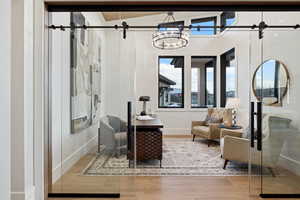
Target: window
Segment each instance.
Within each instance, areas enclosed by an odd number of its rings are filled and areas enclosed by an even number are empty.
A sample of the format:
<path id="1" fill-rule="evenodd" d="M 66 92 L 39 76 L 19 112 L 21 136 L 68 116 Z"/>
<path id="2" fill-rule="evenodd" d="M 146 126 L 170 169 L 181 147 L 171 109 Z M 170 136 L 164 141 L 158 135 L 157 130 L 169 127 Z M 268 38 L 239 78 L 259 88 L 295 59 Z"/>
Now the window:
<path id="1" fill-rule="evenodd" d="M 216 56 L 192 56 L 191 61 L 191 107 L 194 108 L 198 108 L 215 107 L 216 105 L 216 97 L 215 93 L 216 89 L 215 85 L 216 81 L 215 77 L 216 73 Z"/>
<path id="2" fill-rule="evenodd" d="M 184 73 L 184 57 L 182 56 L 160 56 L 159 59 L 159 76 L 158 80 L 159 90 L 159 108 L 183 108 L 184 106 L 184 79 L 183 81 Z"/>
<path id="3" fill-rule="evenodd" d="M 229 26 L 233 24 L 235 20 L 235 12 L 223 12 L 221 15 L 221 26 Z M 227 28 L 221 28 L 221 32 L 225 30 Z"/>
<path id="4" fill-rule="evenodd" d="M 167 26 L 175 26 L 179 27 L 180 26 L 184 26 L 184 21 L 175 21 L 177 22 L 163 23 L 159 24 L 158 27 L 159 25 L 159 29 L 160 31 L 173 30 L 178 30 L 178 28 L 170 27 Z"/>
<path id="5" fill-rule="evenodd" d="M 210 17 L 206 18 L 192 19 L 191 24 L 194 26 L 215 26 L 216 24 L 216 17 Z M 199 28 L 201 29 L 196 28 L 192 28 L 191 30 L 191 34 L 194 35 L 215 35 L 216 33 L 216 28 Z"/>
<path id="6" fill-rule="evenodd" d="M 229 97 L 236 97 L 237 93 L 236 80 L 237 77 L 236 72 L 235 52 L 235 51 L 234 47 L 233 49 L 230 50 L 221 55 L 221 103 L 221 107 L 225 107 L 226 103 L 226 99 Z"/>

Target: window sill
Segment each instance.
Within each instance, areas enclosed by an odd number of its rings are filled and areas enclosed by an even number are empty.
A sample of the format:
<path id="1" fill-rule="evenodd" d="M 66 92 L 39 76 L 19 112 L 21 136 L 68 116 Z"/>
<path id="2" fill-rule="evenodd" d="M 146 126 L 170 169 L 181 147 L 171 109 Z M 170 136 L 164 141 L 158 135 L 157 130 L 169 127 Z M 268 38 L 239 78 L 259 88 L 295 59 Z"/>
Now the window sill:
<path id="1" fill-rule="evenodd" d="M 171 108 L 160 108 L 155 111 L 157 112 L 207 112 L 207 108 L 191 108 L 187 109 L 179 108 L 175 109 L 173 108 L 169 109 Z"/>
<path id="2" fill-rule="evenodd" d="M 194 39 L 201 38 L 216 38 L 220 37 L 220 34 L 218 33 L 214 35 L 190 35 L 190 39 L 196 38 Z"/>
<path id="3" fill-rule="evenodd" d="M 183 108 L 159 108 L 155 111 L 158 112 L 184 112 L 187 110 Z"/>
<path id="4" fill-rule="evenodd" d="M 190 110 L 188 111 L 193 112 L 208 112 L 206 111 L 210 108 L 217 108 L 215 107 L 192 107 L 188 109 Z"/>

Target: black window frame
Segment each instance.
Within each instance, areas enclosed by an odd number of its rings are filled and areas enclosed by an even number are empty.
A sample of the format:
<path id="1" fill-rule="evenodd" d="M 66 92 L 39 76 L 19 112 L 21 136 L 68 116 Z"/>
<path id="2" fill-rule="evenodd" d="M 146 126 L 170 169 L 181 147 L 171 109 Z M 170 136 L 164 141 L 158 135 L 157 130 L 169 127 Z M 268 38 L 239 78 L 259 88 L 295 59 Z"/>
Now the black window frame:
<path id="1" fill-rule="evenodd" d="M 226 71 L 227 63 L 236 58 L 235 52 L 235 48 L 231 48 L 231 49 L 227 51 L 220 56 L 220 107 L 225 107 L 226 105 L 226 98 L 227 100 L 226 91 Z M 234 58 L 232 59 L 228 59 L 228 58 L 232 53 L 234 56 Z M 237 73 L 236 76 L 237 78 Z"/>
<path id="2" fill-rule="evenodd" d="M 220 26 L 221 24 L 220 32 L 222 32 L 227 28 L 224 26 L 228 25 L 226 23 L 226 19 L 230 18 L 228 17 L 230 14 L 234 14 L 234 18 L 236 19 L 236 12 L 232 11 L 225 11 L 221 13 L 220 18 Z"/>
<path id="3" fill-rule="evenodd" d="M 185 64 L 184 57 L 186 56 L 182 56 L 174 55 L 176 56 L 168 55 L 164 55 L 162 56 L 158 56 L 158 77 L 157 81 L 158 91 L 158 108 L 161 109 L 183 109 L 185 106 L 185 100 L 184 102 L 185 97 L 184 82 L 185 82 L 184 77 L 184 72 Z M 182 105 L 179 107 L 172 107 L 164 106 L 160 106 L 160 96 L 159 83 L 160 67 L 160 59 L 162 58 L 181 58 L 183 59 L 182 76 L 182 85 L 181 83 L 182 91 L 181 90 L 182 98 Z"/>
<path id="4" fill-rule="evenodd" d="M 217 24 L 217 16 L 213 16 L 211 17 L 207 17 L 201 18 L 191 19 L 191 25 L 193 25 L 193 23 L 200 23 L 212 21 L 214 22 L 214 26 L 218 25 Z M 217 29 L 218 28 L 214 27 L 214 34 L 212 35 L 216 35 L 217 33 Z M 191 35 L 193 35 L 192 33 Z"/>
<path id="5" fill-rule="evenodd" d="M 160 28 L 169 28 L 166 26 L 177 26 L 179 29 L 180 26 L 184 26 L 184 21 L 173 21 L 175 22 L 170 22 L 162 23 L 158 24 L 158 28 L 160 32 Z M 164 27 L 165 26 L 167 27 Z"/>
<path id="6" fill-rule="evenodd" d="M 215 108 L 217 104 L 217 94 L 216 96 L 217 88 L 216 72 L 217 66 L 217 56 L 191 56 L 191 61 L 194 58 L 212 58 L 214 63 L 213 68 L 214 68 L 213 73 L 214 71 L 214 82 L 213 80 L 214 86 L 214 103 L 213 107 Z M 207 84 L 207 68 L 210 66 L 205 66 L 205 92 L 205 104 L 207 105 L 199 106 L 191 106 L 192 109 L 199 108 L 208 108 L 207 103 L 207 90 L 206 92 Z M 191 87 L 190 90 L 191 92 Z M 191 84 L 190 86 L 192 86 Z M 191 102 L 191 99 L 190 100 Z"/>

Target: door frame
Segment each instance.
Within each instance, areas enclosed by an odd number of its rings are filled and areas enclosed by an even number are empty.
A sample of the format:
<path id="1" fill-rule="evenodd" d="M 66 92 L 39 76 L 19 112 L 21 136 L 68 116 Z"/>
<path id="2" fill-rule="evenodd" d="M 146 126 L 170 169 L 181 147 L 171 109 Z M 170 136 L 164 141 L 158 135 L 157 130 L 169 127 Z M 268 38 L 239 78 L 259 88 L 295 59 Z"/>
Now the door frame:
<path id="1" fill-rule="evenodd" d="M 49 46 L 48 23 L 48 12 L 83 11 L 87 12 L 98 11 L 183 11 L 300 11 L 300 1 L 215 1 L 127 1 L 114 1 L 110 0 L 106 1 L 91 1 L 87 2 L 82 0 L 46 0 L 44 1 L 36 0 L 34 6 L 34 68 L 34 89 L 35 93 L 34 98 L 35 103 L 34 108 L 34 132 L 40 134 L 35 134 L 34 138 L 35 144 L 35 173 L 36 195 L 36 199 L 48 199 L 48 193 L 49 181 L 51 181 L 51 138 L 51 124 L 50 99 L 51 95 L 50 90 L 50 56 L 48 50 Z M 279 196 L 281 197 L 296 197 L 292 195 Z M 269 196 L 274 198 L 274 195 Z"/>
<path id="2" fill-rule="evenodd" d="M 177 1 L 133 1 L 110 1 L 112 0 L 104 1 L 90 1 L 86 2 L 81 0 L 46 0 L 47 10 L 50 12 L 82 11 L 88 12 L 95 11 L 108 11 L 106 12 L 115 11 L 300 11 L 300 1 L 257 1 L 234 1 L 230 0 L 208 1 L 183 1 L 185 0 Z"/>

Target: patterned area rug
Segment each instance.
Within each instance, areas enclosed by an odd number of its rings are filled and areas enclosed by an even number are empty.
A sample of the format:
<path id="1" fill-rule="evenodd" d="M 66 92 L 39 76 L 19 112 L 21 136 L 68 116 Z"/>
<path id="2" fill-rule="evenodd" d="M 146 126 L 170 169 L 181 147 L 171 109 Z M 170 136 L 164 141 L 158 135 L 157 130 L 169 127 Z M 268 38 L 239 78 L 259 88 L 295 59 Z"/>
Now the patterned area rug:
<path id="1" fill-rule="evenodd" d="M 120 176 L 244 176 L 248 174 L 248 165 L 231 162 L 228 163 L 226 170 L 223 170 L 224 161 L 221 157 L 219 144 L 217 142 L 208 147 L 206 141 L 198 139 L 194 142 L 189 139 L 174 139 L 164 138 L 163 143 L 163 155 L 162 166 L 160 169 L 160 162 L 155 160 L 144 162 L 138 162 L 136 168 L 128 168 L 129 163 L 125 155 L 121 155 L 118 157 L 108 153 L 103 153 L 102 155 L 98 155 L 87 167 L 83 172 L 83 175 Z"/>

